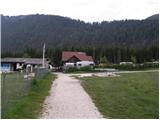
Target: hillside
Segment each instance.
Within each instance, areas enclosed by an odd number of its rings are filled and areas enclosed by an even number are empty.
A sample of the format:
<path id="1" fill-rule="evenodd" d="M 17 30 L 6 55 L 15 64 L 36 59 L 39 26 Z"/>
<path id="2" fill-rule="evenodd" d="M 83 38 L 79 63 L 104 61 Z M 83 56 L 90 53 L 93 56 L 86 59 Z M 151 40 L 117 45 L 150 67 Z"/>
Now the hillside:
<path id="1" fill-rule="evenodd" d="M 146 20 L 159 20 L 159 14 L 154 14 L 156 15 L 153 15 L 149 17 L 146 18 Z"/>
<path id="2" fill-rule="evenodd" d="M 155 45 L 158 43 L 158 39 L 159 27 L 158 28 L 159 21 L 158 19 L 132 20 L 125 20 L 108 22 L 106 21 L 99 23 L 86 23 L 82 21 L 59 16 L 49 15 L 40 15 L 36 15 L 16 16 L 2 16 L 2 53 L 7 52 L 5 51 L 20 52 L 22 51 L 27 47 L 39 50 L 41 50 L 44 42 L 46 43 L 46 48 L 69 48 L 73 47 L 76 48 L 92 46 L 97 47 L 112 47 L 117 46 L 124 47 L 122 46 L 133 48 L 140 48 Z"/>

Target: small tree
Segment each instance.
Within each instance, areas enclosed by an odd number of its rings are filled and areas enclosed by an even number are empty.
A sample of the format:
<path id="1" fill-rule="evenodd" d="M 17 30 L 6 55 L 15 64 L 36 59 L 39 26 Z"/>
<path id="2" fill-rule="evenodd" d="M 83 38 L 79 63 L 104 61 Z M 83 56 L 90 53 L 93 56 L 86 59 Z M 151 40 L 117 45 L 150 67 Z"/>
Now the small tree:
<path id="1" fill-rule="evenodd" d="M 28 53 L 24 53 L 23 56 L 23 58 L 30 58 L 31 57 Z"/>
<path id="2" fill-rule="evenodd" d="M 100 63 L 104 63 L 105 64 L 109 63 L 106 57 L 107 56 L 104 56 L 100 58 Z"/>
<path id="3" fill-rule="evenodd" d="M 132 62 L 135 63 L 137 62 L 136 57 L 132 56 L 131 59 Z"/>

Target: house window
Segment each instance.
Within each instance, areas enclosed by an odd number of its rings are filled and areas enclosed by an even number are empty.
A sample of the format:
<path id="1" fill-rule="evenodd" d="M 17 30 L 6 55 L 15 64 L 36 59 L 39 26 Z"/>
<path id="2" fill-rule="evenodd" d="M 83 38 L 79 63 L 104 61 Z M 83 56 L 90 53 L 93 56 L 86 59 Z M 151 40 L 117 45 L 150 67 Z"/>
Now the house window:
<path id="1" fill-rule="evenodd" d="M 78 64 L 78 66 L 82 66 L 82 64 Z"/>
<path id="2" fill-rule="evenodd" d="M 2 67 L 9 67 L 9 64 L 1 64 Z"/>

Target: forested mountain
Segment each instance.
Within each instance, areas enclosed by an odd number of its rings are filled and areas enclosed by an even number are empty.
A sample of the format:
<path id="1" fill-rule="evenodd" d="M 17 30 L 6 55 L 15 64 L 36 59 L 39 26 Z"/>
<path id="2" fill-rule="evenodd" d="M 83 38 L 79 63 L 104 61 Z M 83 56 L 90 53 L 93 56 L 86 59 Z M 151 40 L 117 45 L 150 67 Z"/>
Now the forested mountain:
<path id="1" fill-rule="evenodd" d="M 145 19 L 147 20 L 155 20 L 159 19 L 159 14 L 156 14 L 151 16 L 147 18 Z"/>
<path id="2" fill-rule="evenodd" d="M 27 51 L 37 51 L 37 54 L 41 52 L 44 42 L 48 51 L 56 51 L 56 49 L 66 50 L 70 49 L 75 50 L 81 50 L 89 49 L 91 55 L 93 49 L 102 49 L 125 48 L 134 49 L 138 50 L 143 48 L 147 49 L 154 46 L 158 47 L 159 39 L 159 17 L 153 16 L 143 20 L 129 20 L 113 21 L 109 22 L 107 21 L 90 23 L 86 23 L 82 21 L 69 18 L 65 17 L 50 15 L 40 15 L 32 15 L 10 16 L 2 16 L 2 42 L 1 40 L 2 55 L 7 56 L 6 53 L 15 54 L 21 53 L 22 54 Z M 155 19 L 150 19 L 153 18 Z"/>

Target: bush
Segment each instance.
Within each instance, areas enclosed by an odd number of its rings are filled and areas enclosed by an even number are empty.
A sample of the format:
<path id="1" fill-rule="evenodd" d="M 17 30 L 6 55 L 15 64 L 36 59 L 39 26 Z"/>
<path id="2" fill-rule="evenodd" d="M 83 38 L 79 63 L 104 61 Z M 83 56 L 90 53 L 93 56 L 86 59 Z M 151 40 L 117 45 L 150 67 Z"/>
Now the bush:
<path id="1" fill-rule="evenodd" d="M 110 63 L 108 64 L 102 63 L 97 65 L 94 67 L 99 68 L 113 68 L 114 66 L 115 65 Z"/>
<path id="2" fill-rule="evenodd" d="M 66 74 L 67 73 L 79 71 L 78 70 L 76 67 L 71 67 L 65 70 Z"/>
<path id="3" fill-rule="evenodd" d="M 92 67 L 88 66 L 84 67 L 82 67 L 78 69 L 79 68 L 73 67 L 71 67 L 65 70 L 66 73 L 77 72 L 82 72 L 80 71 L 89 72 L 93 72 L 94 70 Z"/>
<path id="4" fill-rule="evenodd" d="M 98 65 L 98 68 L 106 68 L 107 66 L 107 64 L 102 63 Z"/>
<path id="5" fill-rule="evenodd" d="M 133 65 L 129 64 L 125 64 L 121 65 L 118 64 L 114 65 L 114 68 L 121 70 L 130 70 L 134 69 Z"/>
<path id="6" fill-rule="evenodd" d="M 114 64 L 113 67 L 120 70 L 142 70 L 152 68 L 158 68 L 159 66 L 159 64 L 155 63 L 145 63 L 143 64 L 125 64 L 121 65 L 117 64 Z"/>
<path id="7" fill-rule="evenodd" d="M 159 67 L 159 63 L 158 63 L 147 62 L 142 65 L 146 68 L 158 68 Z"/>
<path id="8" fill-rule="evenodd" d="M 95 70 L 93 68 L 89 66 L 87 66 L 80 68 L 79 71 L 84 71 L 89 72 Z"/>

